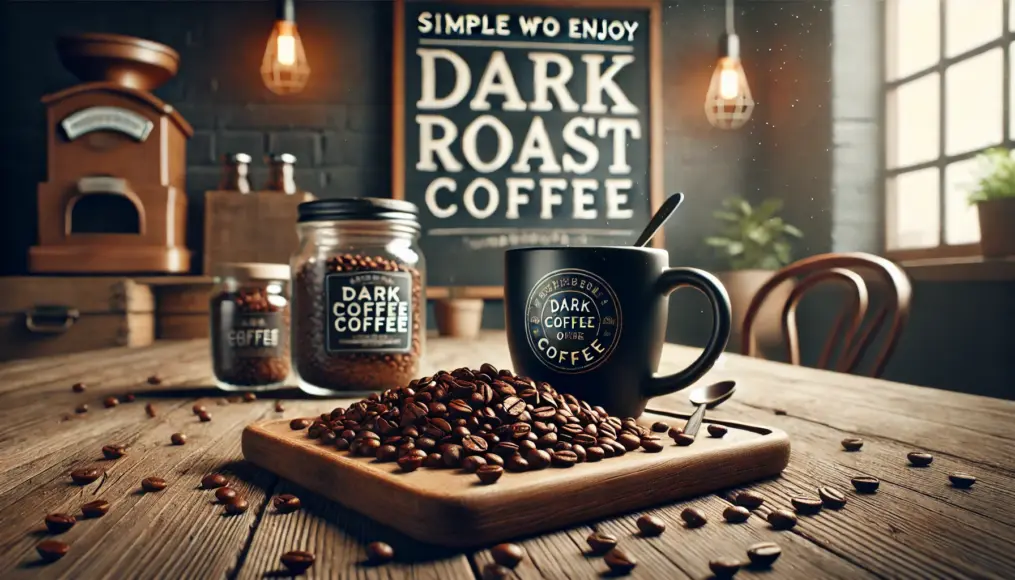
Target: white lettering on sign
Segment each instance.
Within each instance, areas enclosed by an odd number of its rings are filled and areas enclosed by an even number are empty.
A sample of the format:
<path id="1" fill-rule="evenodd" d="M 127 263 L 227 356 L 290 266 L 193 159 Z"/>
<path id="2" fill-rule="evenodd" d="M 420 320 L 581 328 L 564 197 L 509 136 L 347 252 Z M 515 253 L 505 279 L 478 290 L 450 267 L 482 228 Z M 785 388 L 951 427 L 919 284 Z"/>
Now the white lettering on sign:
<path id="1" fill-rule="evenodd" d="M 98 106 L 79 110 L 63 119 L 61 126 L 68 139 L 73 140 L 88 133 L 102 130 L 119 132 L 127 135 L 140 142 L 144 142 L 154 127 L 153 122 L 138 113 L 124 108 L 107 106 Z"/>

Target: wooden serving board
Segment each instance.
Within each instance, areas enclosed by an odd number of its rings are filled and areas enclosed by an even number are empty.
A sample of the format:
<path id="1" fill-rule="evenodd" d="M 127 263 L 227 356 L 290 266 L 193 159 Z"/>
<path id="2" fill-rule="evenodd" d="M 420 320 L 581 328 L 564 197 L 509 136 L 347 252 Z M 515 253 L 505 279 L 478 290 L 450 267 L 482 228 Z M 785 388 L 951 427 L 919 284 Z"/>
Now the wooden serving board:
<path id="1" fill-rule="evenodd" d="M 369 458 L 354 457 L 306 437 L 306 430 L 291 431 L 288 419 L 249 425 L 242 434 L 242 449 L 246 459 L 280 476 L 398 530 L 422 542 L 460 548 L 485 545 L 702 494 L 779 474 L 788 464 L 791 444 L 785 432 L 770 428 L 715 420 L 730 429 L 722 439 L 708 437 L 705 421 L 695 444 L 678 448 L 664 436 L 668 444 L 662 452 L 650 453 L 640 450 L 597 462 L 523 473 L 506 473 L 493 485 L 480 485 L 476 476 L 459 470 L 422 468 L 412 473 L 402 473 L 394 463 L 379 463 Z M 681 426 L 686 418 L 645 413 L 638 421 L 647 425 L 658 420 Z"/>

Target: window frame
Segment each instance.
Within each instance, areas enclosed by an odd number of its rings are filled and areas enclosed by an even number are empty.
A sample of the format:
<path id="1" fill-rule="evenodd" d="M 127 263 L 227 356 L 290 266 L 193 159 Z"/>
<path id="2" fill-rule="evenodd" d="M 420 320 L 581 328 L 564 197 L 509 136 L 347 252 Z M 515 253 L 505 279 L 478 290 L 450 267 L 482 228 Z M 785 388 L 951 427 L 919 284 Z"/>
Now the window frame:
<path id="1" fill-rule="evenodd" d="M 1001 34 L 995 39 L 951 57 L 947 56 L 946 34 L 947 18 L 947 0 L 939 0 L 939 55 L 935 64 L 895 79 L 888 80 L 888 57 L 893 49 L 891 28 L 898 21 L 897 0 L 888 0 L 883 3 L 883 27 L 881 40 L 884 51 L 881 66 L 881 103 L 883 135 L 881 142 L 881 189 L 884 212 L 883 243 L 884 254 L 891 259 L 902 261 L 944 258 L 962 258 L 980 256 L 980 242 L 961 244 L 948 244 L 946 234 L 947 191 L 946 168 L 953 163 L 970 159 L 993 147 L 1015 148 L 1015 140 L 1010 129 L 1012 111 L 1011 102 L 1011 73 L 1012 43 L 1015 39 L 1009 21 L 1013 0 L 1001 0 Z M 998 48 L 1002 50 L 1002 141 L 986 147 L 954 155 L 947 154 L 947 103 L 946 68 L 981 55 Z M 938 120 L 939 126 L 937 158 L 925 162 L 892 168 L 888 168 L 888 152 L 894 148 L 895 133 L 888 123 L 888 106 L 889 96 L 893 90 L 934 73 L 938 73 Z M 890 248 L 890 242 L 895 239 L 896 219 L 894 213 L 894 200 L 889 197 L 888 181 L 899 175 L 929 168 L 938 168 L 939 241 L 937 246 L 920 248 Z"/>

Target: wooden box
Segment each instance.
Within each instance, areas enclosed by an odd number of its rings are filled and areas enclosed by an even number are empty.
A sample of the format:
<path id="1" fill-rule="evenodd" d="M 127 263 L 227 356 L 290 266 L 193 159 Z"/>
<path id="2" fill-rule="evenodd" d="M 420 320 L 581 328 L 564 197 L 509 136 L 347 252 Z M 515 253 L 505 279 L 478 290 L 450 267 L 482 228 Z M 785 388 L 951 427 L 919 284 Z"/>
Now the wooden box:
<path id="1" fill-rule="evenodd" d="M 157 339 L 180 340 L 202 338 L 208 338 L 210 334 L 209 316 L 211 295 L 214 284 L 212 277 L 188 276 L 137 278 L 136 281 L 150 286 L 155 299 L 155 331 Z"/>
<path id="2" fill-rule="evenodd" d="M 226 191 L 208 191 L 205 195 L 204 271 L 205 275 L 214 275 L 214 269 L 217 264 L 229 262 L 251 262 L 288 264 L 291 256 L 299 247 L 296 229 L 298 204 L 315 199 L 311 193 L 288 195 L 278 192 L 255 192 L 248 194 Z"/>
<path id="3" fill-rule="evenodd" d="M 150 287 L 122 277 L 0 277 L 0 361 L 85 351 L 120 346 L 136 347 L 150 345 L 154 339 L 154 301 Z"/>

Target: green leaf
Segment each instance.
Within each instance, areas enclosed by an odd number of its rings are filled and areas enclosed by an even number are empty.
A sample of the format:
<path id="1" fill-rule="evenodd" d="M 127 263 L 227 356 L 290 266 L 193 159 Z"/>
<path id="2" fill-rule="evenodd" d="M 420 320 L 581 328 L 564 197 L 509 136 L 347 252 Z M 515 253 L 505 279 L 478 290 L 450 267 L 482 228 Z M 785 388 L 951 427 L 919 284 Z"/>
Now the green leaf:
<path id="1" fill-rule="evenodd" d="M 733 241 L 727 238 L 717 237 L 706 237 L 704 241 L 708 245 L 714 247 L 726 247 L 730 245 Z"/>
<path id="2" fill-rule="evenodd" d="M 726 211 L 717 211 L 712 214 L 718 220 L 723 221 L 736 222 L 741 218 L 739 216 L 733 213 Z"/>
<path id="3" fill-rule="evenodd" d="M 794 226 L 787 224 L 783 225 L 783 232 L 792 236 L 799 238 L 803 238 L 803 232 Z"/>
<path id="4" fill-rule="evenodd" d="M 728 255 L 733 256 L 737 256 L 743 253 L 745 248 L 741 242 L 732 242 L 728 244 L 726 250 Z"/>
<path id="5" fill-rule="evenodd" d="M 749 203 L 745 200 L 739 200 L 739 204 L 738 202 L 740 212 L 745 216 L 750 216 L 752 213 L 752 208 Z"/>

